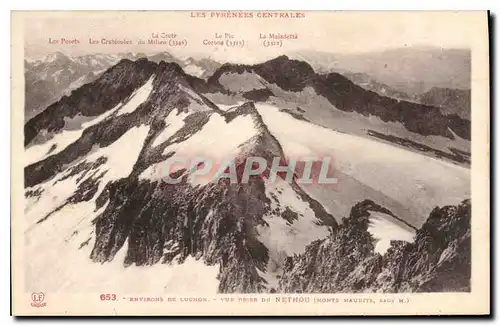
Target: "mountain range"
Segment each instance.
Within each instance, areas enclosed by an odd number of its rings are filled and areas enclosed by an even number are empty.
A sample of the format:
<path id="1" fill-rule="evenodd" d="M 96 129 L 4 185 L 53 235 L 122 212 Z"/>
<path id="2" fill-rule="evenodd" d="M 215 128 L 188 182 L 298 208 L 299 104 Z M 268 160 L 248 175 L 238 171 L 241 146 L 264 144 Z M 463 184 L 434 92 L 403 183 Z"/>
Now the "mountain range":
<path id="1" fill-rule="evenodd" d="M 335 72 L 365 73 L 380 82 L 388 85 L 411 96 L 423 93 L 434 87 L 457 89 L 470 89 L 471 61 L 470 49 L 448 49 L 432 47 L 410 47 L 391 49 L 379 52 L 356 53 L 352 54 L 336 53 L 326 53 L 312 50 L 293 53 L 291 57 L 308 61 L 316 71 L 323 73 Z"/>
<path id="2" fill-rule="evenodd" d="M 96 79 L 100 74 L 123 59 L 136 60 L 140 58 L 147 58 L 152 61 L 157 62 L 163 61 L 177 63 L 189 74 L 199 77 L 204 78 L 212 74 L 221 64 L 209 59 L 203 58 L 198 60 L 191 57 L 181 60 L 167 52 L 162 52 L 150 55 L 139 53 L 95 54 L 91 54 L 73 57 L 60 52 L 55 52 L 36 60 L 25 60 L 25 82 L 26 86 L 25 95 L 25 113 L 26 121 L 43 110 L 49 105 L 57 101 L 64 95 L 68 95 L 73 90 Z"/>
<path id="3" fill-rule="evenodd" d="M 444 113 L 440 108 L 383 96 L 359 86 L 338 72 L 318 73 L 308 63 L 283 56 L 256 65 L 221 64 L 206 78 L 193 75 L 192 62 L 163 61 L 158 58 L 121 59 L 89 82 L 71 90 L 25 123 L 25 216 L 30 226 L 27 230 L 27 288 L 43 288 L 47 291 L 65 291 L 76 288 L 97 289 L 104 284 L 109 291 L 178 293 L 331 292 L 401 292 L 470 291 L 470 121 L 455 113 Z M 276 157 L 285 162 L 310 156 L 333 157 L 337 187 L 301 184 L 295 177 L 290 183 L 279 177 L 274 183 L 262 175 L 251 176 L 249 182 L 233 184 L 207 176 L 194 183 L 187 182 L 189 166 L 166 170 L 167 163 L 184 158 L 208 157 L 218 162 L 233 160 L 238 171 L 253 156 L 263 157 L 269 163 Z M 185 181 L 174 185 L 164 181 L 167 174 Z"/>
<path id="4" fill-rule="evenodd" d="M 431 47 L 407 47 L 407 48 L 387 50 L 382 52 L 373 52 L 354 54 L 347 54 L 325 53 L 317 51 L 305 51 L 293 53 L 292 57 L 307 61 L 318 72 L 325 74 L 331 72 L 341 73 L 360 86 L 368 90 L 376 92 L 380 95 L 439 107 L 447 114 L 455 113 L 464 118 L 470 119 L 470 90 L 471 58 L 469 50 L 461 49 L 447 49 Z"/>

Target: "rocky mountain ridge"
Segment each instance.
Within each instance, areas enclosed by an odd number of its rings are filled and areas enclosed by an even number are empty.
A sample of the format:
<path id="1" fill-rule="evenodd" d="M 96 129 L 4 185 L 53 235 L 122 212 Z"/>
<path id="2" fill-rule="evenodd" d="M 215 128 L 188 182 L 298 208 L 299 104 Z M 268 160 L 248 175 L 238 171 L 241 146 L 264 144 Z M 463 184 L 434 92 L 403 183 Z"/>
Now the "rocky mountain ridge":
<path id="1" fill-rule="evenodd" d="M 332 72 L 345 73 L 364 73 L 381 83 L 389 85 L 396 90 L 407 94 L 412 98 L 429 90 L 434 87 L 456 89 L 471 89 L 471 53 L 470 49 L 409 46 L 402 48 L 398 48 L 377 52 L 352 53 L 328 53 L 312 50 L 290 54 L 295 58 L 309 62 L 315 70 L 324 74 Z"/>
<path id="2" fill-rule="evenodd" d="M 246 72 L 255 73 L 271 84 L 275 84 L 283 90 L 297 93 L 307 87 L 312 87 L 317 94 L 324 97 L 337 109 L 348 112 L 356 112 L 366 116 L 372 115 L 378 117 L 385 122 L 399 122 L 409 131 L 423 135 L 438 135 L 452 139 L 454 138 L 450 130 L 464 139 L 470 139 L 470 121 L 460 118 L 457 114 L 444 115 L 438 108 L 395 99 L 388 97 L 381 96 L 374 92 L 368 91 L 350 81 L 349 79 L 337 73 L 331 73 L 324 75 L 318 75 L 308 63 L 290 59 L 286 56 L 281 56 L 264 63 L 251 66 L 247 65 L 241 65 L 225 64 L 212 75 L 207 81 L 207 85 L 197 90 L 204 92 L 218 92 L 225 93 L 230 92 L 221 85 L 219 80 L 223 74 L 232 73 L 241 75 Z M 261 100 L 265 100 L 274 93 L 269 88 L 260 88 Z M 242 96 L 248 95 L 248 91 Z"/>
<path id="3" fill-rule="evenodd" d="M 206 58 L 199 60 L 191 58 L 184 60 L 178 58 L 167 52 L 161 52 L 150 55 L 139 53 L 93 54 L 72 57 L 61 52 L 56 52 L 36 60 L 24 60 L 26 81 L 25 110 L 26 121 L 40 112 L 63 96 L 68 96 L 71 91 L 96 80 L 101 73 L 118 63 L 122 59 L 137 60 L 144 58 L 157 63 L 163 62 L 173 62 L 178 64 L 190 74 L 198 77 L 205 78 L 210 75 L 221 65 L 217 62 Z"/>
<path id="4" fill-rule="evenodd" d="M 36 241 L 44 242 L 45 227 L 67 223 L 61 213 L 69 210 L 83 219 L 69 228 L 64 247 L 72 253 L 86 253 L 92 262 L 99 264 L 112 263 L 124 251 L 123 266 L 181 265 L 192 256 L 207 266 L 219 266 L 218 293 L 293 292 L 308 286 L 296 281 L 289 257 L 300 257 L 292 265 L 300 269 L 312 246 L 325 237 L 340 237 L 350 245 L 355 238 L 354 263 L 369 264 L 363 260 L 372 255 L 374 239 L 362 228 L 350 229 L 348 225 L 369 224 L 364 213 L 368 210 L 388 211 L 369 202 L 354 207 L 350 222 L 342 220 L 343 225 L 295 181 L 289 183 L 279 178 L 274 184 L 268 181 L 265 174 L 252 176 L 248 183 L 233 184 L 209 179 L 194 183 L 187 182 L 189 166 L 173 170 L 164 170 L 170 159 L 207 155 L 218 160 L 233 159 L 239 172 L 249 156 L 286 159 L 282 144 L 270 130 L 256 105 L 277 92 L 277 86 L 285 92 L 300 92 L 309 86 L 341 110 L 375 115 L 388 120 L 401 120 L 409 130 L 448 137 L 447 128 L 461 134 L 461 129 L 449 122 L 454 119 L 441 115 L 436 108 L 403 103 L 394 114 L 381 109 L 380 102 L 398 108 L 397 101 L 364 91 L 339 74 L 317 75 L 307 63 L 281 57 L 259 65 L 224 65 L 206 80 L 189 75 L 176 63 L 156 63 L 145 58 L 134 61 L 124 59 L 105 71 L 95 80 L 76 89 L 28 121 L 25 126 L 25 151 L 30 161 L 24 169 L 28 219 L 33 220 L 30 231 L 42 230 Z M 248 87 L 239 92 L 227 88 L 226 78 L 246 78 L 249 71 L 260 88 Z M 405 122 L 405 113 L 421 108 L 439 120 L 431 124 L 421 119 L 413 124 Z M 238 97 L 251 96 L 255 99 L 226 107 L 212 100 L 215 93 Z M 336 290 L 337 283 L 323 279 L 322 291 Z M 169 176 L 185 178 L 179 185 L 165 182 L 166 172 Z M 460 224 L 460 232 L 449 235 L 460 240 L 468 225 Z M 416 257 L 427 256 L 428 250 L 417 249 Z M 329 261 L 310 267 L 323 270 Z M 448 240 L 439 233 L 435 241 Z M 409 279 L 423 271 L 403 276 Z M 356 95 L 367 100 L 363 105 Z M 390 287 L 394 292 L 404 288 Z M 437 218 L 438 225 L 446 219 Z M 346 262 L 346 272 L 352 267 Z M 411 292 L 417 288 L 404 287 Z M 353 234 L 352 240 L 344 234 Z"/>
<path id="5" fill-rule="evenodd" d="M 353 207 L 349 217 L 344 219 L 338 229 L 325 239 L 315 241 L 308 246 L 304 254 L 287 258 L 280 280 L 279 291 L 304 293 L 373 292 L 470 292 L 471 259 L 470 200 L 465 201 L 457 206 L 436 207 L 431 213 L 426 222 L 418 229 L 413 243 L 393 241 L 387 253 L 382 256 L 374 252 L 373 239 L 368 230 L 370 211 L 376 210 L 378 205 L 367 199 Z"/>

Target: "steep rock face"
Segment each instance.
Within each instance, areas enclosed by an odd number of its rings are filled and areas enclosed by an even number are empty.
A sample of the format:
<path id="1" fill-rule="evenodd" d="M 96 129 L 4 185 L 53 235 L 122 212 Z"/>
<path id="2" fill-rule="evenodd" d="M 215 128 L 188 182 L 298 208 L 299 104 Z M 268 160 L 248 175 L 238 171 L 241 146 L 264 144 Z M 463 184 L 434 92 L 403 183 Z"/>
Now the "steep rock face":
<path id="1" fill-rule="evenodd" d="M 379 117 L 385 122 L 392 122 L 397 121 L 402 123 L 407 130 L 423 135 L 439 135 L 453 139 L 450 129 L 464 139 L 470 139 L 470 122 L 467 121 L 457 116 L 451 116 L 443 115 L 439 109 L 435 107 L 420 105 L 415 103 L 397 100 L 387 97 L 383 97 L 373 92 L 365 91 L 360 87 L 352 83 L 342 75 L 335 73 L 320 77 L 316 84 L 316 89 L 318 93 L 324 95 L 332 104 L 341 109 L 348 111 L 355 111 L 367 115 L 373 115 Z M 333 92 L 329 89 L 330 85 L 337 85 Z"/>
<path id="2" fill-rule="evenodd" d="M 470 291 L 471 246 L 470 241 L 470 201 L 466 200 L 457 206 L 447 206 L 434 209 L 427 220 L 417 232 L 413 243 L 394 241 L 388 251 L 383 256 L 374 253 L 373 239 L 367 230 L 369 210 L 373 210 L 374 203 L 370 201 L 361 202 L 353 208 L 349 217 L 343 219 L 343 223 L 328 238 L 311 243 L 307 248 L 305 254 L 287 258 L 287 262 L 281 276 L 279 292 L 322 292 L 326 293 L 347 292 L 455 292 Z"/>
<path id="3" fill-rule="evenodd" d="M 276 218 L 281 218 L 287 207 L 277 211 L 271 211 L 271 201 L 266 195 L 266 179 L 262 176 L 253 176 L 247 184 L 231 184 L 224 179 L 199 187 L 194 187 L 186 182 L 174 185 L 161 181 L 151 181 L 134 178 L 132 173 L 131 177 L 109 184 L 96 202 L 102 203 L 109 200 L 105 211 L 96 220 L 96 242 L 90 257 L 96 262 L 110 261 L 123 245 L 128 240 L 127 253 L 124 264 L 149 265 L 159 263 L 181 262 L 189 255 L 203 259 L 208 265 L 219 264 L 220 268 L 219 281 L 219 291 L 243 293 L 266 292 L 270 290 L 265 280 L 258 272 L 266 272 L 269 258 L 269 250 L 259 239 L 258 228 L 268 226 L 263 216 L 272 215 Z M 265 129 L 261 124 L 261 129 L 251 145 L 244 150 L 246 156 L 259 156 L 270 160 L 274 157 L 282 155 L 280 146 Z M 320 205 L 294 184 L 294 190 L 314 211 L 318 219 L 317 223 L 333 228 L 337 225 L 334 219 Z M 246 104 L 225 115 L 228 121 L 246 114 L 251 115 L 257 120 L 261 120 L 252 104 Z M 246 164 L 244 156 L 236 167 L 237 172 Z M 293 214 L 298 214 L 292 206 Z"/>
<path id="4" fill-rule="evenodd" d="M 139 53 L 93 54 L 74 57 L 69 56 L 57 51 L 38 60 L 24 61 L 26 82 L 25 103 L 25 121 L 27 121 L 42 111 L 51 104 L 61 99 L 64 95 L 69 96 L 72 90 L 77 89 L 83 85 L 95 81 L 106 70 L 117 64 L 120 60 L 125 59 L 134 61 L 146 58 L 156 63 L 165 62 L 178 64 L 189 74 L 197 77 L 206 78 L 213 74 L 215 70 L 221 66 L 218 62 L 205 58 L 198 60 L 191 58 L 184 60 L 179 59 L 167 52 L 161 52 L 150 55 Z"/>
<path id="5" fill-rule="evenodd" d="M 240 144 L 228 139 L 220 144 L 237 150 L 228 152 L 235 161 L 239 178 L 248 156 L 264 157 L 270 166 L 272 159 L 284 157 L 280 144 L 270 133 L 252 102 L 223 111 L 194 90 L 193 85 L 204 83 L 199 79 L 186 75 L 178 64 L 162 62 L 158 64 L 142 59 L 135 62 L 124 60 L 101 76 L 98 80 L 74 92 L 31 120 L 26 127 L 28 149 L 38 144 L 29 142 L 49 130 L 54 139 L 69 131 L 80 130 L 80 136 L 59 151 L 53 150 L 25 169 L 26 197 L 36 201 L 45 200 L 58 184 L 66 186 L 52 211 L 38 217 L 37 224 L 47 223 L 56 212 L 81 203 L 95 203 L 95 211 L 102 210 L 93 221 L 96 230 L 79 247 L 85 247 L 94 239 L 90 259 L 97 263 L 111 262 L 122 248 L 127 248 L 123 265 L 181 264 L 191 255 L 207 264 L 220 266 L 219 281 L 219 292 L 266 292 L 272 289 L 262 275 L 268 270 L 271 249 L 263 244 L 261 232 L 270 229 L 267 220 L 282 221 L 291 227 L 306 218 L 299 208 L 285 203 L 276 208 L 270 202 L 276 198 L 269 198 L 268 172 L 250 178 L 250 182 L 233 184 L 224 179 L 203 184 L 190 184 L 186 169 L 177 170 L 171 174 L 183 178 L 183 182 L 176 184 L 166 182 L 163 174 L 152 176 L 151 167 L 160 167 L 169 159 L 197 144 L 193 139 L 216 122 L 218 129 L 211 129 L 208 135 L 217 139 L 219 129 L 226 129 L 238 121 L 250 129 L 247 140 Z M 320 204 L 310 197 L 293 181 L 289 186 L 294 198 L 307 206 L 312 215 L 311 224 L 324 230 L 337 227 L 336 221 Z M 92 119 L 84 123 L 68 126 L 75 116 Z M 129 153 L 125 150 L 129 145 L 136 151 Z M 119 151 L 110 150 L 120 142 Z M 121 161 L 126 162 L 127 168 L 121 167 Z M 135 131 L 137 136 L 126 136 Z"/>
<path id="6" fill-rule="evenodd" d="M 221 264 L 219 292 L 261 292 L 265 289 L 255 268 L 265 270 L 269 252 L 257 238 L 254 230 L 256 225 L 264 223 L 261 218 L 267 209 L 268 204 L 263 191 L 264 186 L 261 180 L 256 180 L 240 187 L 214 184 L 198 190 L 185 186 L 170 185 L 160 181 L 152 183 L 126 179 L 108 186 L 104 193 L 108 195 L 110 201 L 105 211 L 96 221 L 96 242 L 90 257 L 96 262 L 103 262 L 112 260 L 117 251 L 128 241 L 128 249 L 124 264 L 149 265 L 159 263 L 171 263 L 174 258 L 181 263 L 189 254 L 198 258 L 203 257 L 207 264 Z"/>
<path id="7" fill-rule="evenodd" d="M 27 145 L 43 130 L 49 132 L 56 132 L 64 128 L 65 124 L 65 119 L 72 118 L 78 115 L 85 116 L 95 116 L 103 113 L 128 98 L 134 90 L 145 83 L 147 79 L 151 76 L 156 66 L 155 64 L 146 60 L 139 60 L 135 63 L 129 60 L 122 60 L 115 66 L 104 73 L 101 78 L 72 92 L 71 97 L 64 96 L 57 102 L 51 105 L 44 111 L 28 121 L 25 126 L 25 145 Z M 101 94 L 107 94 L 103 97 Z"/>
<path id="8" fill-rule="evenodd" d="M 153 82 L 155 90 L 151 92 L 148 102 L 137 103 L 137 108 L 130 112 L 114 112 L 111 116 L 97 124 L 84 129 L 81 137 L 59 152 L 33 164 L 25 167 L 25 185 L 30 186 L 49 179 L 79 157 L 90 152 L 94 146 L 108 146 L 133 127 L 146 123 L 152 126 L 151 132 L 158 132 L 162 128 L 160 121 L 174 106 L 185 107 L 189 102 L 184 93 L 174 86 L 183 77 L 181 68 L 173 64 L 164 64 L 157 65 L 146 60 L 139 60 L 135 62 L 124 60 L 104 74 L 100 79 L 73 92 L 70 97 L 64 97 L 28 122 L 25 126 L 25 143 L 29 144 L 34 138 L 43 134 L 52 134 L 64 132 L 67 121 L 75 117 L 95 117 L 111 111 L 112 108 L 124 109 L 123 103 L 133 99 L 133 92 L 144 84 L 155 73 L 158 77 Z M 162 100 L 170 105 L 157 107 Z"/>
<path id="9" fill-rule="evenodd" d="M 93 215 L 92 231 L 78 247 L 92 247 L 90 259 L 96 263 L 115 261 L 118 251 L 125 252 L 124 266 L 150 266 L 156 264 L 181 264 L 192 255 L 207 265 L 219 265 L 219 292 L 272 292 L 277 290 L 276 275 L 282 274 L 282 291 L 353 291 L 351 287 L 335 285 L 322 277 L 329 275 L 334 266 L 318 267 L 316 258 L 329 253 L 323 239 L 330 231 L 335 241 L 346 244 L 337 249 L 339 274 L 331 278 L 341 283 L 355 284 L 355 289 L 371 286 L 385 289 L 385 282 L 378 283 L 385 257 L 373 254 L 373 239 L 366 230 L 369 223 L 366 216 L 368 210 L 389 213 L 373 203 L 363 203 L 353 208 L 352 219 L 345 219 L 340 229 L 334 218 L 295 182 L 272 185 L 267 179 L 268 170 L 244 184 L 231 184 L 224 181 L 193 184 L 186 182 L 187 169 L 173 171 L 171 176 L 184 178 L 183 182 L 174 185 L 166 182 L 163 168 L 168 159 L 181 155 L 220 154 L 227 154 L 237 162 L 236 169 L 239 175 L 248 156 L 264 157 L 269 165 L 274 156 L 285 162 L 282 146 L 270 132 L 256 108 L 251 102 L 225 109 L 220 108 L 205 96 L 208 91 L 225 90 L 216 77 L 207 81 L 186 74 L 177 63 L 156 63 L 142 59 L 136 61 L 124 60 L 104 73 L 99 79 L 72 92 L 29 121 L 25 127 L 26 152 L 48 144 L 37 160 L 25 167 L 26 198 L 31 202 L 50 202 L 49 210 L 36 216 L 35 226 L 46 224 L 58 213 L 85 203 L 93 213 L 81 213 L 87 217 Z M 271 62 L 253 67 L 225 65 L 221 70 L 259 71 L 259 75 L 289 90 L 322 83 L 323 78 L 332 83 L 338 76 L 317 77 L 306 64 L 281 57 Z M 306 264 L 300 259 L 309 259 L 308 270 L 319 271 L 313 276 L 296 279 L 295 266 L 300 269 Z M 246 95 L 258 100 L 272 95 L 265 90 Z M 416 260 L 429 254 L 426 250 L 414 249 Z M 297 258 L 287 258 L 287 267 L 283 270 L 283 257 L 298 254 Z M 383 276 L 396 278 L 391 266 Z M 387 291 L 398 291 L 407 285 L 391 286 Z M 405 255 L 398 264 L 390 261 L 397 268 L 407 260 Z M 342 97 L 350 94 L 343 94 L 342 87 L 337 88 Z M 71 135 L 70 142 L 59 141 Z M 304 254 L 305 245 L 313 241 Z M 447 280 L 436 280 L 440 284 L 446 284 Z M 328 258 L 321 258 L 324 264 L 328 264 Z M 448 262 L 449 251 L 443 261 Z"/>

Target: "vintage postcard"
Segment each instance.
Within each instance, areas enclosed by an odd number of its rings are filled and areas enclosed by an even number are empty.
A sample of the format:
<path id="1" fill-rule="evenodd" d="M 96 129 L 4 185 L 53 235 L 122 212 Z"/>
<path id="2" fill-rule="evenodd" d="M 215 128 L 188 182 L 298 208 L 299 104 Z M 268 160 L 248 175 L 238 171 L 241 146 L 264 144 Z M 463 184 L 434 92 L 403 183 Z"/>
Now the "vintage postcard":
<path id="1" fill-rule="evenodd" d="M 12 12 L 12 315 L 72 315 L 165 316 L 208 315 L 473 315 L 490 313 L 489 84 L 488 12 L 174 11 Z"/>

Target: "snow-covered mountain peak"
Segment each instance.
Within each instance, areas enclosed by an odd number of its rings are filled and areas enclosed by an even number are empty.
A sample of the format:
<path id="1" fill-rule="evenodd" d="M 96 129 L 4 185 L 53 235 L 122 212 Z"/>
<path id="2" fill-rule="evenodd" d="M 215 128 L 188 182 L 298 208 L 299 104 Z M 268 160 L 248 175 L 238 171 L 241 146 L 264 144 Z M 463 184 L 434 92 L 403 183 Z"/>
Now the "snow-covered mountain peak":
<path id="1" fill-rule="evenodd" d="M 45 62 L 53 62 L 61 60 L 70 61 L 71 59 L 72 58 L 67 55 L 66 55 L 61 52 L 56 52 L 47 55 L 43 57 L 42 61 Z"/>
<path id="2" fill-rule="evenodd" d="M 222 65 L 208 80 L 191 75 L 182 62 L 155 61 L 148 58 L 122 58 L 97 76 L 54 102 L 25 124 L 25 176 L 26 216 L 31 240 L 46 249 L 54 242 L 61 254 L 37 259 L 37 244 L 32 244 L 27 254 L 33 271 L 41 270 L 47 291 L 62 290 L 74 285 L 74 273 L 69 266 L 73 255 L 83 264 L 117 265 L 141 279 L 152 269 L 170 270 L 158 282 L 166 293 L 173 290 L 171 275 L 178 276 L 186 265 L 196 266 L 200 273 L 210 272 L 209 288 L 222 292 L 272 292 L 292 288 L 301 292 L 304 281 L 298 275 L 311 266 L 326 274 L 314 256 L 330 264 L 330 255 L 343 264 L 334 278 L 344 279 L 358 263 L 370 265 L 385 252 L 392 255 L 399 250 L 390 240 L 409 240 L 413 228 L 402 226 L 388 236 L 383 230 L 402 220 L 418 228 L 432 208 L 445 202 L 458 202 L 469 195 L 467 168 L 375 139 L 366 133 L 366 125 L 386 127 L 398 135 L 426 141 L 430 137 L 437 143 L 454 146 L 465 139 L 455 139 L 466 134 L 466 127 L 428 106 L 398 101 L 368 92 L 338 74 L 319 75 L 306 63 L 283 56 L 257 65 Z M 335 163 L 335 175 L 340 181 L 338 188 L 308 186 L 293 178 L 269 178 L 266 169 L 242 182 L 239 177 L 250 157 L 263 158 L 268 167 L 275 158 L 283 164 L 306 153 L 332 158 Z M 219 178 L 218 172 L 226 172 L 224 162 L 234 163 L 237 180 Z M 418 111 L 433 121 L 410 119 Z M 45 237 L 51 225 L 56 225 L 57 236 Z M 119 57 L 95 56 L 94 60 L 115 60 Z M 359 292 L 365 283 L 349 282 Z M 214 166 L 196 160 L 207 157 Z M 61 280 L 50 275 L 56 272 L 65 277 Z M 53 263 L 60 255 L 66 263 Z M 191 279 L 204 278 L 195 272 Z M 353 277 L 363 274 L 356 269 Z M 88 277 L 103 277 L 98 273 Z"/>
<path id="3" fill-rule="evenodd" d="M 56 52 L 47 55 L 41 59 L 25 61 L 26 91 L 26 100 L 25 111 L 26 121 L 45 109 L 49 105 L 58 100 L 64 95 L 68 95 L 71 91 L 95 80 L 105 71 L 115 65 L 122 59 L 128 59 L 133 61 L 144 58 L 157 63 L 164 62 L 177 64 L 188 74 L 201 78 L 207 78 L 217 69 L 221 66 L 218 62 L 209 59 L 197 60 L 187 63 L 167 52 L 161 52 L 149 55 L 142 53 L 115 53 L 109 54 L 97 53 L 78 56 L 70 56 L 60 52 Z"/>

